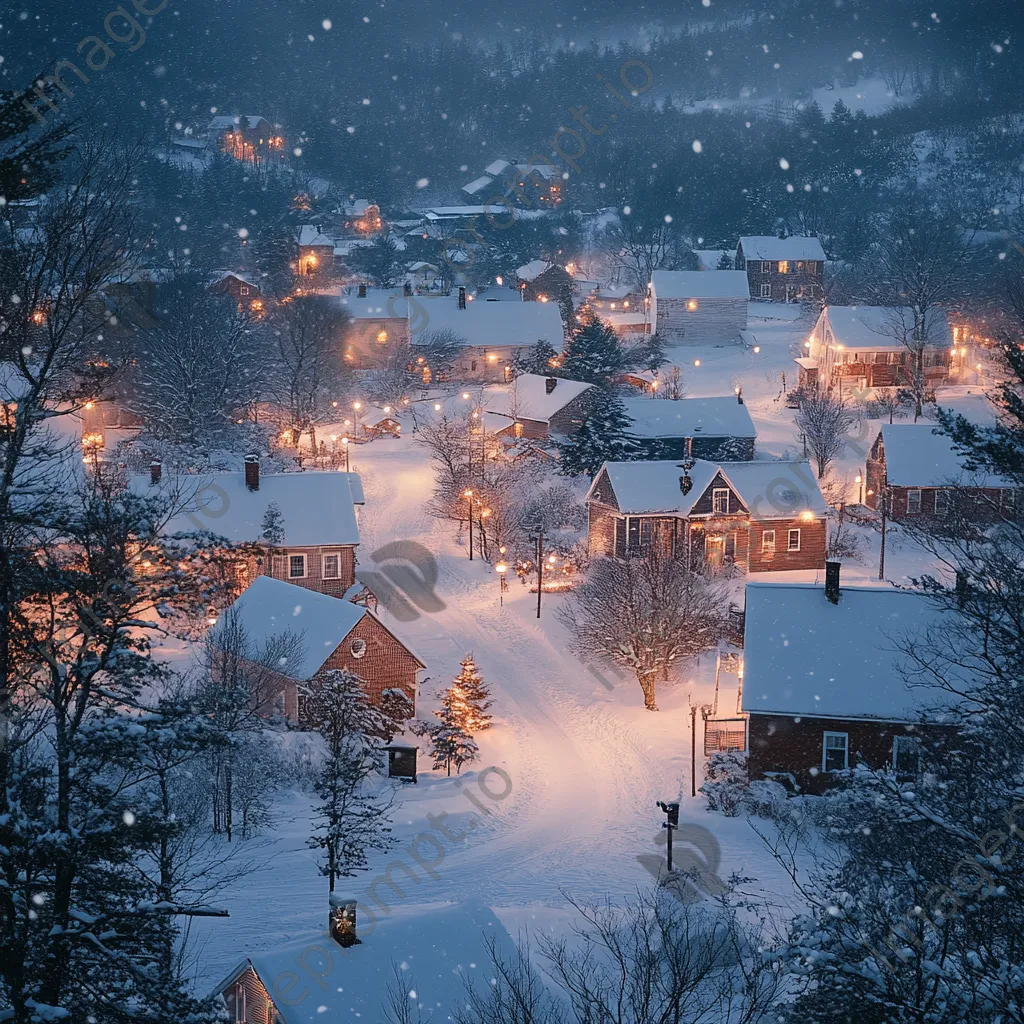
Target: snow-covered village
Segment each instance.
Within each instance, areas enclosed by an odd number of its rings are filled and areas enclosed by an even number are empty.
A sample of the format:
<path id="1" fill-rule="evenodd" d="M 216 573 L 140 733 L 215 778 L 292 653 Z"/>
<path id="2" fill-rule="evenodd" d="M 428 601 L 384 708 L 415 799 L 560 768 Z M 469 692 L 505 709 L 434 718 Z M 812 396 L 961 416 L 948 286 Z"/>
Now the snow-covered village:
<path id="1" fill-rule="evenodd" d="M 628 10 L 607 0 L 499 5 L 136 0 L 122 5 L 43 1 L 0 13 L 0 1023 L 82 1024 L 1024 1024 L 1024 287 L 1024 78 L 1016 61 L 1024 13 L 1004 0 L 923 6 L 911 0 L 657 0 Z"/>

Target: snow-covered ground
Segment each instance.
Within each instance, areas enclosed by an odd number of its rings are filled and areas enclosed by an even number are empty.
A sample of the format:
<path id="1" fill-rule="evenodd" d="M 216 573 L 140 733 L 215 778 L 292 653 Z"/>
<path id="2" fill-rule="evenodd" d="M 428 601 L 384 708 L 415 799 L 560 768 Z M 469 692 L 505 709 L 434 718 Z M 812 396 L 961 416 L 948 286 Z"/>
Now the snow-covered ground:
<path id="1" fill-rule="evenodd" d="M 661 820 L 655 801 L 681 799 L 681 820 L 710 829 L 721 851 L 720 878 L 739 873 L 753 879 L 744 890 L 762 893 L 773 906 L 795 905 L 790 883 L 745 820 L 708 813 L 703 797 L 690 798 L 691 753 L 690 706 L 714 700 L 715 656 L 705 655 L 659 693 L 660 713 L 646 712 L 637 683 L 602 670 L 602 679 L 566 651 L 566 635 L 555 614 L 562 596 L 545 593 L 541 619 L 536 619 L 536 595 L 514 580 L 499 608 L 499 578 L 484 561 L 471 561 L 454 525 L 430 518 L 422 507 L 434 484 L 429 460 L 412 436 L 372 442 L 353 451 L 353 469 L 362 475 L 367 502 L 360 512 L 360 563 L 367 568 L 377 547 L 392 540 L 416 540 L 436 556 L 444 610 L 407 623 L 384 619 L 429 665 L 420 693 L 420 717 L 429 716 L 436 691 L 450 684 L 465 653 L 472 652 L 483 677 L 492 687 L 494 726 L 478 736 L 481 760 L 456 778 L 430 772 L 422 757 L 420 782 L 402 787 L 393 826 L 398 845 L 345 887 L 368 908 L 475 900 L 492 907 L 514 935 L 524 928 L 563 930 L 568 920 L 564 892 L 583 899 L 623 899 L 652 880 L 637 856 L 657 854 Z M 251 851 L 256 868 L 220 896 L 231 918 L 197 921 L 191 928 L 197 983 L 205 988 L 220 980 L 245 952 L 264 950 L 323 928 L 327 911 L 326 886 L 306 841 L 311 833 L 309 798 L 294 793 L 276 806 L 277 824 Z M 795 383 L 793 357 L 810 327 L 800 307 L 753 303 L 751 323 L 760 351 L 738 347 L 689 347 L 669 352 L 683 372 L 688 396 L 728 395 L 739 384 L 759 432 L 759 457 L 781 456 L 798 450 L 793 411 L 785 408 L 782 391 Z M 852 482 L 879 427 L 875 420 L 864 424 L 837 470 Z M 890 534 L 887 577 L 897 581 L 922 568 L 920 557 Z M 877 582 L 877 548 L 871 548 L 863 565 L 844 565 L 844 579 Z M 723 675 L 720 708 L 725 715 L 735 707 L 736 677 Z M 949 398 L 969 409 L 979 401 L 968 389 L 953 389 Z M 697 718 L 697 781 L 703 763 L 701 724 Z M 372 883 L 389 869 L 399 891 Z M 813 581 L 815 572 L 777 575 Z M 431 827 L 442 813 L 447 834 Z"/>

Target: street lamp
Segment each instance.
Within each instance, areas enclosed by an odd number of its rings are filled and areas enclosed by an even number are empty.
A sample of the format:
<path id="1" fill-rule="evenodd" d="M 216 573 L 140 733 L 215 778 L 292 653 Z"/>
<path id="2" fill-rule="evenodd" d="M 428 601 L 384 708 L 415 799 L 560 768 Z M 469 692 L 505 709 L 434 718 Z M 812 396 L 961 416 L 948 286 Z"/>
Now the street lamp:
<path id="1" fill-rule="evenodd" d="M 355 433 L 358 438 L 359 432 L 359 413 L 362 407 L 362 403 L 356 400 L 353 404 L 353 408 L 355 412 Z"/>
<path id="2" fill-rule="evenodd" d="M 346 473 L 350 472 L 350 459 L 349 438 L 345 436 L 341 438 L 341 439 L 345 455 L 345 469 Z"/>
<path id="3" fill-rule="evenodd" d="M 858 504 L 863 504 L 864 500 L 864 489 L 862 476 L 858 473 L 855 478 L 855 482 L 858 486 Z"/>
<path id="4" fill-rule="evenodd" d="M 495 567 L 500 579 L 500 588 L 499 607 L 503 607 L 503 595 L 508 586 L 506 578 L 506 574 L 508 570 L 508 565 L 503 561 L 499 561 Z"/>
<path id="5" fill-rule="evenodd" d="M 463 491 L 463 497 L 467 498 L 468 512 L 469 534 L 469 559 L 473 561 L 473 527 L 472 506 L 473 492 L 470 488 Z"/>

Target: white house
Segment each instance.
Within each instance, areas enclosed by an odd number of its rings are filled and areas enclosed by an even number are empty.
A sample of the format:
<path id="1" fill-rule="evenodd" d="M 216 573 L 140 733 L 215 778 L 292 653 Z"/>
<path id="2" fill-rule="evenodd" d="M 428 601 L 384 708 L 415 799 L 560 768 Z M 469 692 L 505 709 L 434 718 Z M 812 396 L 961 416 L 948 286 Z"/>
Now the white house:
<path id="1" fill-rule="evenodd" d="M 747 274 L 737 271 L 704 272 L 700 271 L 653 271 L 649 289 L 649 314 L 652 332 L 658 334 L 667 346 L 690 344 L 732 344 L 740 341 L 740 332 L 747 328 L 748 294 Z"/>

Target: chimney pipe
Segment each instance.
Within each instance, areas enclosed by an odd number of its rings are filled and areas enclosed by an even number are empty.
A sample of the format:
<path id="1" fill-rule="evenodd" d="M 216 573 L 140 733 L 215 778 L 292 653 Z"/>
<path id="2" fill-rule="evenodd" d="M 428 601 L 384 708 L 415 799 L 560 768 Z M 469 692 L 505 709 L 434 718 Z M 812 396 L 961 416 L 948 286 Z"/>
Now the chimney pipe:
<path id="1" fill-rule="evenodd" d="M 840 597 L 840 577 L 841 563 L 836 561 L 826 561 L 825 566 L 826 573 L 825 580 L 825 596 L 832 603 L 838 605 Z"/>
<path id="2" fill-rule="evenodd" d="M 331 893 L 329 897 L 329 933 L 332 939 L 342 947 L 347 948 L 360 943 L 356 930 L 356 914 L 357 900 Z"/>
<path id="3" fill-rule="evenodd" d="M 463 310 L 467 308 L 466 301 L 466 288 L 460 285 L 458 292 L 458 309 Z"/>
<path id="4" fill-rule="evenodd" d="M 250 491 L 258 491 L 260 483 L 260 458 L 258 454 L 248 454 L 244 460 L 245 484 Z"/>
<path id="5" fill-rule="evenodd" d="M 162 462 L 158 459 L 153 459 L 150 466 L 151 478 L 151 485 L 156 485 L 160 482 L 162 474 Z"/>
<path id="6" fill-rule="evenodd" d="M 361 283 L 358 285 L 357 298 L 367 298 L 367 287 L 365 283 Z"/>
<path id="7" fill-rule="evenodd" d="M 555 389 L 557 385 L 557 379 L 552 377 L 548 377 L 545 381 L 545 390 L 546 394 L 551 394 Z"/>

